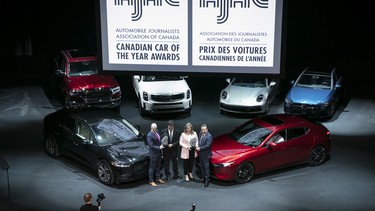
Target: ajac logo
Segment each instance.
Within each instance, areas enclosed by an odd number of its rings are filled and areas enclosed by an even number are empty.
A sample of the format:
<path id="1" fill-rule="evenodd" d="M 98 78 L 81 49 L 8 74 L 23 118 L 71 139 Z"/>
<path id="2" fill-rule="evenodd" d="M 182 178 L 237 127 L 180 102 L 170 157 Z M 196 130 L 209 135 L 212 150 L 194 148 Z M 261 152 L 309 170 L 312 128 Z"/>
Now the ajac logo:
<path id="1" fill-rule="evenodd" d="M 146 6 L 163 6 L 163 2 L 171 6 L 179 6 L 179 0 L 114 0 L 115 5 L 120 6 L 122 6 L 126 4 L 126 1 L 128 6 L 133 6 L 134 9 L 132 14 L 132 21 L 137 21 L 142 17 L 143 11 L 143 7 Z"/>
<path id="2" fill-rule="evenodd" d="M 268 0 L 200 0 L 200 8 L 207 8 L 211 7 L 215 8 L 219 8 L 220 12 L 218 16 L 217 17 L 217 23 L 220 24 L 224 23 L 228 20 L 230 7 L 231 8 L 250 8 L 251 1 L 252 1 L 254 5 L 260 8 L 268 8 Z"/>

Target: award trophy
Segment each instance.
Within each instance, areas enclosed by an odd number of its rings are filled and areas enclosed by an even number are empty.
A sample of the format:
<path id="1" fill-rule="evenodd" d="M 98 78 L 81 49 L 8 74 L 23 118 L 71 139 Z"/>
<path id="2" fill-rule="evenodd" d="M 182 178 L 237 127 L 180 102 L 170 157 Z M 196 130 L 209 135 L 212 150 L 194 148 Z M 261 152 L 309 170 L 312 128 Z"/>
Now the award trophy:
<path id="1" fill-rule="evenodd" d="M 168 137 L 169 136 L 165 135 L 161 138 L 161 142 L 164 147 L 168 147 Z"/>
<path id="2" fill-rule="evenodd" d="M 191 149 L 195 149 L 196 147 L 197 139 L 194 137 L 190 139 L 190 147 Z"/>

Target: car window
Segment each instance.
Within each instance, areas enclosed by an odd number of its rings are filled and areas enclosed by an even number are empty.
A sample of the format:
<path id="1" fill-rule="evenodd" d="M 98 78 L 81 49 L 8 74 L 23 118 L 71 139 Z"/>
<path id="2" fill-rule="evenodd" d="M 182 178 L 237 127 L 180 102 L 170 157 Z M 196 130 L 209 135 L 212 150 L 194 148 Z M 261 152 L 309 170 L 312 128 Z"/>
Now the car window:
<path id="1" fill-rule="evenodd" d="M 286 136 L 286 132 L 284 129 L 283 131 L 279 131 L 281 132 L 275 134 L 271 137 L 267 143 L 274 142 L 276 144 L 278 144 L 283 142 L 287 140 Z"/>
<path id="2" fill-rule="evenodd" d="M 294 128 L 288 129 L 288 139 L 292 139 L 302 136 L 306 134 L 308 130 L 308 128 L 302 127 L 300 128 Z"/>
<path id="3" fill-rule="evenodd" d="M 139 133 L 140 132 L 136 129 L 128 122 L 124 119 L 103 119 L 103 120 L 97 123 L 93 124 L 90 125 L 94 132 L 96 137 L 97 137 L 98 142 L 103 145 L 114 144 L 120 142 L 128 141 L 133 140 L 138 137 Z"/>
<path id="4" fill-rule="evenodd" d="M 317 88 L 326 89 L 330 89 L 331 87 L 331 77 L 327 75 L 311 74 L 303 74 L 298 81 L 297 80 L 296 86 L 303 87 Z"/>
<path id="5" fill-rule="evenodd" d="M 96 59 L 91 61 L 75 62 L 73 62 L 69 63 L 69 75 L 72 76 L 91 75 L 99 73 L 98 72 L 98 68 Z"/>
<path id="6" fill-rule="evenodd" d="M 151 81 L 164 81 L 179 80 L 184 80 L 179 76 L 145 76 L 144 79 L 144 81 L 148 82 Z"/>
<path id="7" fill-rule="evenodd" d="M 250 121 L 250 122 L 244 124 L 229 134 L 231 137 L 240 143 L 247 146 L 259 146 L 263 141 L 265 139 L 269 136 L 268 135 L 272 133 L 272 130 L 260 126 Z"/>
<path id="8" fill-rule="evenodd" d="M 65 119 L 65 121 L 64 125 L 69 129 L 74 132 L 75 132 L 75 124 L 76 120 L 74 118 L 68 117 Z"/>
<path id="9" fill-rule="evenodd" d="M 93 139 L 92 135 L 88 126 L 87 126 L 83 123 L 78 121 L 77 123 L 76 132 L 77 130 L 76 134 L 85 139 L 91 143 L 93 143 Z"/>
<path id="10" fill-rule="evenodd" d="M 247 87 L 266 87 L 266 78 L 262 78 L 254 77 L 252 78 L 234 78 L 232 82 L 233 87 L 234 86 Z"/>

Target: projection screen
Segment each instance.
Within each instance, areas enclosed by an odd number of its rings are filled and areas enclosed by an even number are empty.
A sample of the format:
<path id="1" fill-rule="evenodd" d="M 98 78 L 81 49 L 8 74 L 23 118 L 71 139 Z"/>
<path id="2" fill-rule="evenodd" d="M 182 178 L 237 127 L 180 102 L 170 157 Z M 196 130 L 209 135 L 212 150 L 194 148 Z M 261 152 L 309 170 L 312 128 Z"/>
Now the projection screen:
<path id="1" fill-rule="evenodd" d="M 199 73 L 211 73 L 280 74 L 280 63 L 281 57 L 283 0 L 97 0 L 99 16 L 99 55 L 102 71 L 108 71 L 148 73 L 152 72 Z"/>

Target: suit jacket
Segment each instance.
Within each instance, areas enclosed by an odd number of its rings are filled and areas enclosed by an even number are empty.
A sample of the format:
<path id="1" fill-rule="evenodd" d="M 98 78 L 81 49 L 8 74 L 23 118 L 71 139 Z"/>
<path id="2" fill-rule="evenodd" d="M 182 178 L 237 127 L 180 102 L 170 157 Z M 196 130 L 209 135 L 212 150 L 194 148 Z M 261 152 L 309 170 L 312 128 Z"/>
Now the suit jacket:
<path id="1" fill-rule="evenodd" d="M 171 140 L 170 137 L 169 133 L 168 128 L 162 130 L 162 137 L 165 136 L 167 136 L 168 140 L 168 144 L 172 144 L 172 152 L 175 156 L 179 152 L 180 144 L 179 146 L 179 141 L 181 134 L 182 133 L 178 130 L 176 129 L 173 130 L 173 136 Z M 167 147 L 164 149 L 168 149 Z"/>
<path id="2" fill-rule="evenodd" d="M 161 143 L 161 142 L 156 136 L 153 131 L 149 131 L 149 133 L 147 135 L 147 142 L 149 146 L 149 156 L 152 157 L 156 157 L 162 154 L 160 147 Z M 157 132 L 159 135 L 160 138 L 160 134 Z"/>
<path id="3" fill-rule="evenodd" d="M 200 148 L 199 155 L 201 157 L 207 159 L 211 158 L 212 155 L 211 146 L 213 139 L 212 135 L 208 132 L 207 132 L 205 136 L 202 139 L 202 135 L 200 132 L 198 144 Z"/>
<path id="4" fill-rule="evenodd" d="M 179 142 L 182 148 L 181 151 L 181 158 L 184 159 L 188 159 L 189 157 L 189 148 L 191 147 L 190 143 L 190 139 L 194 137 L 197 139 L 199 139 L 195 131 L 193 135 L 188 135 L 184 133 L 181 134 Z M 198 147 L 198 141 L 196 141 L 196 143 L 195 147 Z M 196 150 L 195 153 L 195 157 L 199 156 L 198 155 Z M 195 149 L 190 149 L 193 150 Z"/>

